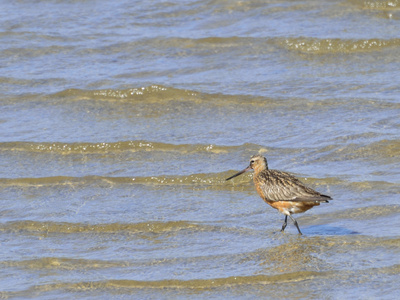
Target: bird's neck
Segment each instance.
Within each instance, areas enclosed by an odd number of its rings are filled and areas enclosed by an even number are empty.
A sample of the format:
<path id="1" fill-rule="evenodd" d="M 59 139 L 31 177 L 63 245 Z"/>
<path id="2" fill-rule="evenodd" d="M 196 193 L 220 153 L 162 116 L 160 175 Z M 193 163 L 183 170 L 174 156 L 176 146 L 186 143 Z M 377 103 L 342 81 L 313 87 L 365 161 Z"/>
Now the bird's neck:
<path id="1" fill-rule="evenodd" d="M 260 173 L 264 171 L 266 171 L 269 169 L 265 166 L 260 166 L 262 167 L 254 168 L 254 175 L 256 176 Z"/>

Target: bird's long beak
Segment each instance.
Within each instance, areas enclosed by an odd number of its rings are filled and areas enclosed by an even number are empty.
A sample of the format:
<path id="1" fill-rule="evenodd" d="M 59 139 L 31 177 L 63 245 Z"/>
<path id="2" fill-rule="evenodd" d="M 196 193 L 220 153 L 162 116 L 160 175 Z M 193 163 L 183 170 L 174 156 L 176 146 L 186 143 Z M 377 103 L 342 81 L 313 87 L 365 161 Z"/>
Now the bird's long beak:
<path id="1" fill-rule="evenodd" d="M 238 176 L 246 172 L 247 171 L 251 170 L 251 168 L 249 165 L 247 168 L 241 171 L 230 177 L 226 179 L 226 181 Z"/>

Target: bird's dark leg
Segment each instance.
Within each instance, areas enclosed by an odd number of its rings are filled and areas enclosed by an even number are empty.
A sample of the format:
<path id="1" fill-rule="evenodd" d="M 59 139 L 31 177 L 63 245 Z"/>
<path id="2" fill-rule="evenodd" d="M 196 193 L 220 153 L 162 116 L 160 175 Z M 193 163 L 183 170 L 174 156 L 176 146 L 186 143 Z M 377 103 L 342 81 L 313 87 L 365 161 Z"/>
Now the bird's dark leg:
<path id="1" fill-rule="evenodd" d="M 287 214 L 285 217 L 285 220 L 282 226 L 281 232 L 283 232 L 285 229 L 287 225 Z"/>
<path id="2" fill-rule="evenodd" d="M 301 232 L 297 222 L 290 214 L 289 216 L 292 220 L 297 228 L 300 235 L 302 235 L 302 232 Z"/>

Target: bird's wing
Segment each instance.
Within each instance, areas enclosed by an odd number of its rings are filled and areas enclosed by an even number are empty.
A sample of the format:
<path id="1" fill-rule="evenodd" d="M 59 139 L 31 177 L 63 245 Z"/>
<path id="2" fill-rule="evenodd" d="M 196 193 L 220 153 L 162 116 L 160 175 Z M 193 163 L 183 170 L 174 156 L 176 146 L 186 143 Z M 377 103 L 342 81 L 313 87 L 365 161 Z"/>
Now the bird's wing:
<path id="1" fill-rule="evenodd" d="M 288 173 L 274 170 L 270 170 L 270 174 L 266 178 L 268 180 L 258 180 L 258 189 L 260 189 L 266 200 L 273 201 L 284 201 L 313 202 L 322 202 L 322 201 L 326 202 L 332 197 L 323 195 L 312 189 L 307 187 L 299 180 L 293 176 Z"/>

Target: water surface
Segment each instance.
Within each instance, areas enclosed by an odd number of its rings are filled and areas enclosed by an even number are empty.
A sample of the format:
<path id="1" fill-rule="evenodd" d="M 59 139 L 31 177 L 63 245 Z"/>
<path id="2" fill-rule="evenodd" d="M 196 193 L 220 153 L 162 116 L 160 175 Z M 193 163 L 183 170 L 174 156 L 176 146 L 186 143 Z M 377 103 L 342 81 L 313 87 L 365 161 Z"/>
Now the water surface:
<path id="1" fill-rule="evenodd" d="M 398 292 L 400 265 L 400 186 L 400 107 L 398 79 L 400 75 L 400 1 L 186 1 L 182 2 L 100 1 L 24 1 L 1 3 L 0 17 L 0 202 L 0 298 L 70 299 L 119 298 L 156 299 L 275 299 L 279 298 L 312 299 L 396 299 Z M 313 188 L 335 199 L 296 217 L 304 234 L 300 236 L 290 222 L 285 233 L 279 233 L 284 217 L 259 199 L 252 184 L 251 172 L 226 183 L 225 178 L 246 167 L 250 156 L 258 153 L 265 155 L 271 168 L 291 172 Z"/>

